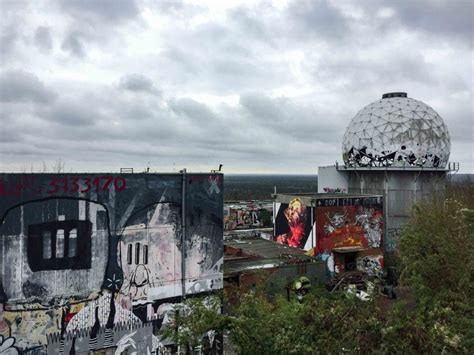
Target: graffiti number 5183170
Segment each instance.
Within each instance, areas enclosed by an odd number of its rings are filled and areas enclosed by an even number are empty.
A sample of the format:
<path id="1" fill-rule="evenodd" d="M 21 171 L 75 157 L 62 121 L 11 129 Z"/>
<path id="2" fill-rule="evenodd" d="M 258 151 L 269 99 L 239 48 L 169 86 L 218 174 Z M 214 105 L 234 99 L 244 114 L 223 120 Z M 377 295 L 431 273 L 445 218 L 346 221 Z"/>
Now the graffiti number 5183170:
<path id="1" fill-rule="evenodd" d="M 123 177 L 117 176 L 118 177 L 108 176 L 97 176 L 91 179 L 90 177 L 62 176 L 64 177 L 53 177 L 48 184 L 49 188 L 47 191 L 48 194 L 54 194 L 59 192 L 72 193 L 78 193 L 76 192 L 86 193 L 92 191 L 98 192 L 103 191 L 108 191 L 112 185 L 116 192 L 120 192 L 126 189 L 126 181 Z"/>

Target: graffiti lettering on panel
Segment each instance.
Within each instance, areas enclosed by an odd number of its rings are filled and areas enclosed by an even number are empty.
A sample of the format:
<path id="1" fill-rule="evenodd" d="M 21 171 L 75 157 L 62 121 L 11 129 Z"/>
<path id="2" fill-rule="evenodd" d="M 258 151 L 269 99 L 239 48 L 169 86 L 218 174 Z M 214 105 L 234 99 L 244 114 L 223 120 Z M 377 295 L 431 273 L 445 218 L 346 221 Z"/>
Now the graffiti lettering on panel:
<path id="1" fill-rule="evenodd" d="M 93 175 L 65 174 L 2 174 L 0 178 L 0 312 L 0 349 L 9 353 L 85 353 L 102 349 L 114 349 L 117 354 L 129 348 L 138 354 L 144 354 L 154 351 L 164 343 L 153 333 L 166 323 L 167 314 L 175 303 L 180 301 L 184 289 L 187 294 L 210 291 L 222 288 L 222 263 L 223 257 L 222 234 L 222 175 L 191 174 L 183 176 L 179 174 Z M 183 221 L 183 209 L 186 217 Z"/>
<path id="2" fill-rule="evenodd" d="M 276 213 L 275 228 L 275 241 L 280 244 L 285 244 L 293 247 L 304 248 L 307 239 L 311 231 L 311 209 L 306 207 L 299 198 L 295 198 L 288 204 L 281 204 L 280 207 Z"/>
<path id="3" fill-rule="evenodd" d="M 330 252 L 337 248 L 351 247 L 372 248 L 378 248 L 382 246 L 383 226 L 383 210 L 382 199 L 379 197 L 365 197 L 363 198 L 343 198 L 323 199 L 317 200 L 316 217 L 317 247 L 319 253 Z"/>
<path id="4" fill-rule="evenodd" d="M 253 228 L 272 227 L 272 204 L 254 204 L 250 203 L 248 204 L 238 204 L 226 205 L 224 208 L 224 229 L 229 230 Z"/>

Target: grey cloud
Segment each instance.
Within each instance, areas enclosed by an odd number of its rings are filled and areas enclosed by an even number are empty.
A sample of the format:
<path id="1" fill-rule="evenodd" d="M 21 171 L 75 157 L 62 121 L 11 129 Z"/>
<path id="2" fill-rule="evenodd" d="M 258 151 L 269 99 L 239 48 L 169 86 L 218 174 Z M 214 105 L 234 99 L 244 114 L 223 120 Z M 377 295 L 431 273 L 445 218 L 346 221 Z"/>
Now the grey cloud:
<path id="1" fill-rule="evenodd" d="M 424 58 L 422 50 L 414 53 L 387 53 L 384 59 L 376 58 L 367 58 L 364 53 L 349 50 L 344 52 L 342 50 L 337 57 L 326 56 L 318 62 L 311 63 L 308 69 L 308 73 L 314 76 L 316 80 L 328 83 L 333 86 L 348 86 L 355 91 L 360 89 L 369 90 L 376 87 L 386 87 L 397 83 L 412 82 L 417 82 L 425 85 L 434 84 L 436 79 L 434 75 L 435 69 L 432 64 L 428 63 Z"/>
<path id="2" fill-rule="evenodd" d="M 474 20 L 474 2 L 467 0 L 459 0 L 455 1 L 447 0 L 400 0 L 396 1 L 384 0 L 368 0 L 358 2 L 357 5 L 361 7 L 369 18 L 373 16 L 382 9 L 392 9 L 396 15 L 382 21 L 377 24 L 377 28 L 386 31 L 392 31 L 398 27 L 406 28 L 410 30 L 416 30 L 442 37 L 451 41 L 462 40 L 472 47 L 474 30 L 473 26 Z"/>
<path id="3" fill-rule="evenodd" d="M 247 40 L 262 40 L 271 42 L 275 35 L 275 33 L 271 33 L 268 25 L 265 21 L 265 17 L 269 15 L 265 12 L 266 8 L 256 8 L 250 9 L 251 8 L 238 7 L 240 8 L 230 10 L 228 16 L 237 27 L 237 30 L 240 30 Z"/>
<path id="4" fill-rule="evenodd" d="M 174 79 L 172 80 L 182 86 L 192 83 L 192 89 L 199 91 L 205 91 L 209 93 L 226 94 L 234 94 L 238 92 L 251 90 L 258 86 L 261 90 L 284 84 L 291 80 L 291 75 L 285 66 L 272 62 L 272 58 L 258 58 L 257 54 L 251 51 L 233 52 L 228 49 L 234 39 L 229 38 L 228 42 L 220 44 L 214 43 L 211 57 L 207 52 L 200 50 L 199 46 L 211 46 L 212 42 L 210 38 L 195 37 L 190 40 L 191 44 L 186 51 L 173 44 L 165 51 L 164 57 L 160 58 L 160 62 L 169 69 L 166 74 Z"/>
<path id="5" fill-rule="evenodd" d="M 472 47 L 473 36 L 474 30 L 473 26 L 474 20 L 474 3 L 469 0 L 449 1 L 451 0 L 419 0 L 417 1 L 404 0 L 390 3 L 386 4 L 394 7 L 400 21 L 405 25 L 415 29 L 419 29 L 438 34 L 448 35 L 452 38 L 461 37 L 470 42 Z"/>
<path id="6" fill-rule="evenodd" d="M 34 37 L 36 46 L 41 50 L 47 52 L 51 50 L 52 48 L 52 38 L 50 30 L 50 28 L 48 27 L 41 26 L 36 29 Z"/>
<path id="7" fill-rule="evenodd" d="M 348 34 L 349 28 L 347 20 L 339 10 L 328 1 L 322 0 L 315 1 L 305 0 L 295 0 L 288 6 L 288 22 L 291 26 L 288 30 L 296 30 L 300 36 L 311 37 L 318 39 L 340 39 L 344 37 Z"/>
<path id="8" fill-rule="evenodd" d="M 16 41 L 18 40 L 18 34 L 16 29 L 12 26 L 11 26 L 1 28 L 0 41 L 0 57 L 2 61 L 6 60 L 8 58 L 13 55 L 15 48 Z"/>
<path id="9" fill-rule="evenodd" d="M 194 120 L 196 119 L 200 121 L 200 122 L 212 119 L 215 119 L 214 113 L 205 105 L 194 100 L 187 98 L 175 100 L 170 100 L 169 105 L 174 112 L 178 114 L 183 114 L 190 118 Z"/>
<path id="10" fill-rule="evenodd" d="M 125 90 L 136 92 L 146 92 L 154 95 L 161 96 L 161 91 L 154 87 L 153 82 L 147 77 L 141 74 L 131 74 L 124 76 L 120 79 L 119 83 L 119 87 Z"/>
<path id="11" fill-rule="evenodd" d="M 104 22 L 111 23 L 123 22 L 137 17 L 139 13 L 139 9 L 136 0 L 103 0 L 99 1 L 95 0 L 58 0 L 59 6 L 62 10 L 74 18 L 78 18 L 85 23 L 96 23 L 96 24 Z"/>
<path id="12" fill-rule="evenodd" d="M 55 99 L 56 95 L 52 90 L 47 89 L 43 83 L 33 74 L 21 71 L 7 71 L 0 74 L 0 101 L 7 102 L 13 102 L 30 101 L 44 104 L 52 102 Z"/>
<path id="13" fill-rule="evenodd" d="M 300 104 L 289 98 L 281 97 L 277 98 L 273 98 L 257 93 L 248 93 L 240 96 L 240 103 L 247 111 L 251 117 L 250 121 L 276 133 L 281 136 L 297 138 L 301 141 L 321 141 L 326 142 L 332 140 L 334 136 L 342 127 L 342 122 L 338 122 L 330 111 L 318 110 L 310 105 L 306 104 Z"/>
<path id="14" fill-rule="evenodd" d="M 344 2 L 322 2 L 294 1 L 281 11 L 266 1 L 229 10 L 223 18 L 210 16 L 201 8 L 191 8 L 188 3 L 151 3 L 145 0 L 137 4 L 146 8 L 126 12 L 127 6 L 119 1 L 117 13 L 108 14 L 108 3 L 60 1 L 60 13 L 49 5 L 47 15 L 41 6 L 32 5 L 33 12 L 25 12 L 25 29 L 18 24 L 2 34 L 12 59 L 5 67 L 27 68 L 35 73 L 48 69 L 52 70 L 51 80 L 59 97 L 32 74 L 16 93 L 0 92 L 1 107 L 0 124 L 8 127 L 0 130 L 0 140 L 14 140 L 18 144 L 0 144 L 1 158 L 11 164 L 28 154 L 32 161 L 60 153 L 73 169 L 95 167 L 146 165 L 147 160 L 164 166 L 221 163 L 227 168 L 276 171 L 314 171 L 316 164 L 340 160 L 340 143 L 346 126 L 359 109 L 380 97 L 383 92 L 401 90 L 433 106 L 445 119 L 453 138 L 453 150 L 468 146 L 472 114 L 471 100 L 463 93 L 473 87 L 469 77 L 471 54 L 456 38 L 468 38 L 460 24 L 441 24 L 440 29 L 432 28 L 426 19 L 409 19 L 402 8 L 411 4 L 394 2 L 374 3 L 370 12 L 366 1 L 349 4 L 364 7 L 361 17 L 348 15 Z M 64 33 L 59 43 L 63 51 L 84 59 L 80 63 L 65 61 L 64 56 L 54 51 L 48 63 L 43 56 L 29 57 L 29 45 L 49 48 L 48 34 Z M 149 11 L 168 26 L 142 26 L 139 13 Z M 240 95 L 240 101 L 234 104 L 203 104 L 198 97 L 217 99 L 226 95 L 224 102 Z M 395 8 L 393 18 L 376 17 L 382 6 Z M 67 76 L 75 68 L 84 72 L 86 83 Z M 158 46 L 143 49 L 143 38 L 156 42 Z M 39 35 L 45 23 L 55 23 L 54 32 L 50 29 Z M 111 76 L 119 79 L 115 84 L 105 85 Z M 87 55 L 90 45 L 99 60 Z M 296 97 L 274 97 L 279 92 Z M 133 54 L 130 48 L 139 48 L 140 55 Z M 27 41 L 35 33 L 36 42 Z M 157 96 L 162 89 L 166 99 Z M 40 8 L 40 16 L 31 15 Z M 203 18 L 192 18 L 201 12 Z M 379 27 L 386 22 L 386 31 Z M 455 63 L 446 63 L 456 57 Z"/>
<path id="15" fill-rule="evenodd" d="M 90 126 L 95 124 L 95 122 L 101 119 L 101 115 L 95 108 L 88 105 L 80 99 L 74 99 L 66 98 L 60 100 L 49 110 L 43 112 L 43 117 L 51 121 L 67 126 Z"/>
<path id="16" fill-rule="evenodd" d="M 64 39 L 60 48 L 64 51 L 70 52 L 73 55 L 80 58 L 84 58 L 86 54 L 83 42 L 84 36 L 83 34 L 77 31 L 73 31 L 68 33 Z"/>

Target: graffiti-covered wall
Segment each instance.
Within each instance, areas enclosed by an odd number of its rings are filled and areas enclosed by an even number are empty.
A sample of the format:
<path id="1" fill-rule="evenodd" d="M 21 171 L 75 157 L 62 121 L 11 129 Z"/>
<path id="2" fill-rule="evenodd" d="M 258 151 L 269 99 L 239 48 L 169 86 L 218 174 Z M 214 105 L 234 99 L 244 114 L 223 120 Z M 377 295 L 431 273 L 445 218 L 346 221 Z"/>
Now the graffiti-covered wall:
<path id="1" fill-rule="evenodd" d="M 275 241 L 280 244 L 285 244 L 293 247 L 304 248 L 312 230 L 312 213 L 313 209 L 305 205 L 302 200 L 298 198 L 294 198 L 288 203 L 283 203 L 277 204 L 275 212 Z"/>
<path id="2" fill-rule="evenodd" d="M 227 230 L 246 229 L 257 228 L 272 227 L 272 203 L 241 203 L 237 204 L 226 204 L 224 207 L 224 229 Z"/>
<path id="3" fill-rule="evenodd" d="M 354 258 L 352 262 L 354 268 L 370 273 L 383 267 L 383 236 L 384 226 L 382 197 L 344 197 L 321 199 L 316 199 L 316 238 L 317 242 L 316 253 L 329 262 L 331 271 L 343 271 L 350 258 Z M 334 250 L 341 254 L 337 256 L 333 255 Z M 357 251 L 356 255 L 351 254 Z"/>
<path id="4" fill-rule="evenodd" d="M 138 354 L 155 350 L 161 342 L 153 333 L 166 321 L 166 312 L 185 295 L 211 291 L 222 288 L 223 234 L 223 176 L 218 174 L 1 174 L 0 179 L 0 344 L 0 349 L 7 345 L 13 350 L 27 353 L 84 352 L 108 348 L 119 350 L 133 345 Z"/>

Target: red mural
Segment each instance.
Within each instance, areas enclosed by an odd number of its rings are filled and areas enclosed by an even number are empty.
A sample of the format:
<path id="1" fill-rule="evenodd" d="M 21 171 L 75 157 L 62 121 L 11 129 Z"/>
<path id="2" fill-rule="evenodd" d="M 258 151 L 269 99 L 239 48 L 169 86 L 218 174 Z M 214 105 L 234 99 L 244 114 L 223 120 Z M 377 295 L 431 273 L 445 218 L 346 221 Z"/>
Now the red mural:
<path id="1" fill-rule="evenodd" d="M 348 205 L 346 206 L 336 206 L 320 207 L 316 209 L 316 217 L 317 249 L 318 253 L 329 252 L 337 248 L 355 247 L 368 248 L 377 248 L 381 246 L 383 230 L 383 219 L 382 206 L 374 205 L 369 206 L 355 205 Z"/>

